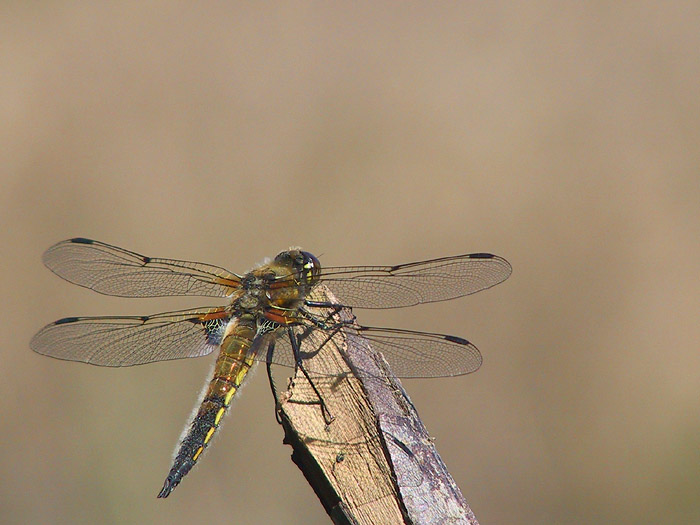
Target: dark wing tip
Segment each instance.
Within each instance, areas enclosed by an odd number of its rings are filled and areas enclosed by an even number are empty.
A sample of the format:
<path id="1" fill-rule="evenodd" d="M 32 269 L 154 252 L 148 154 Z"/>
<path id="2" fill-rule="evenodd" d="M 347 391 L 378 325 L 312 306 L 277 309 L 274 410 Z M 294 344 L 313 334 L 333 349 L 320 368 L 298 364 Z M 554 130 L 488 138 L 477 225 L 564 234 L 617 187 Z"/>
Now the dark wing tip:
<path id="1" fill-rule="evenodd" d="M 58 320 L 45 326 L 38 332 L 34 335 L 30 341 L 30 347 L 33 351 L 43 355 L 52 355 L 48 352 L 43 338 L 46 332 L 51 330 L 54 326 L 73 323 L 79 321 L 80 317 L 67 317 Z"/>
<path id="2" fill-rule="evenodd" d="M 444 338 L 445 340 L 458 344 L 467 346 L 471 344 L 469 341 L 463 338 L 455 336 L 447 335 L 445 335 Z"/>
<path id="3" fill-rule="evenodd" d="M 80 244 L 93 244 L 96 242 L 93 240 L 81 237 L 77 237 L 75 238 L 70 238 L 68 242 Z"/>
<path id="4" fill-rule="evenodd" d="M 76 322 L 80 319 L 77 317 L 65 317 L 54 322 L 53 325 L 57 325 L 66 324 Z"/>
<path id="5" fill-rule="evenodd" d="M 489 253 L 473 253 L 468 256 L 473 259 L 490 259 L 498 261 L 506 270 L 505 276 L 503 278 L 499 283 L 507 279 L 512 273 L 512 266 L 508 260 L 500 256 Z"/>

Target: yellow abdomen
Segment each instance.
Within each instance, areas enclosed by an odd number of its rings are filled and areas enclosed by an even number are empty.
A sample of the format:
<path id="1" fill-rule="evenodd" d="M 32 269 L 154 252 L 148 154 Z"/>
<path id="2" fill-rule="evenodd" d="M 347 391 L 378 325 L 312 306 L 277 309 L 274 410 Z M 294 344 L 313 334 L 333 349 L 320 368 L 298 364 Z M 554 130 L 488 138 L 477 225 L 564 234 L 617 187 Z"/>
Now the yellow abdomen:
<path id="1" fill-rule="evenodd" d="M 233 320 L 226 330 L 214 368 L 213 376 L 198 410 L 192 421 L 188 430 L 179 447 L 175 460 L 158 497 L 167 497 L 191 469 L 211 440 L 234 396 L 254 362 L 255 355 L 251 348 L 256 332 L 254 319 L 245 317 Z"/>

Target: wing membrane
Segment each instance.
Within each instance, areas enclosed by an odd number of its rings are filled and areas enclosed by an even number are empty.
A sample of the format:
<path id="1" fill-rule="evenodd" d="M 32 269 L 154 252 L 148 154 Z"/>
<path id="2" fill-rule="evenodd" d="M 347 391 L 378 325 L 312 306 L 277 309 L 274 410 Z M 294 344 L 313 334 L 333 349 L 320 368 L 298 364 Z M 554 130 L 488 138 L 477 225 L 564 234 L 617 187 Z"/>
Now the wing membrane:
<path id="1" fill-rule="evenodd" d="M 220 267 L 206 264 L 172 259 L 152 258 L 101 242 L 82 238 L 75 238 L 60 242 L 47 250 L 43 257 L 44 264 L 59 276 L 68 281 L 106 295 L 126 297 L 198 296 L 226 297 L 239 287 L 240 278 Z"/>
<path id="2" fill-rule="evenodd" d="M 512 271 L 510 264 L 503 258 L 491 254 L 477 253 L 437 259 L 395 266 L 371 266 L 331 267 L 323 269 L 321 279 L 344 306 L 359 308 L 396 308 L 452 299 L 475 293 L 499 284 L 509 277 Z"/>
<path id="3" fill-rule="evenodd" d="M 458 376 L 474 372 L 482 365 L 482 357 L 478 349 L 471 342 L 458 337 L 434 333 L 395 329 L 354 326 L 345 329 L 367 339 L 373 349 L 382 353 L 390 365 L 392 371 L 397 377 L 408 378 L 428 378 Z"/>
<path id="4" fill-rule="evenodd" d="M 342 347 L 344 343 L 337 338 L 349 335 L 365 339 L 375 351 L 381 352 L 390 365 L 392 372 L 399 378 L 424 378 L 457 376 L 474 372 L 481 366 L 482 357 L 478 349 L 470 342 L 464 339 L 443 334 L 386 328 L 379 328 L 354 325 L 342 325 L 326 330 L 310 325 L 295 328 L 295 334 L 301 335 L 300 348 L 302 355 L 313 356 L 325 340 L 333 339 Z M 288 335 L 280 333 L 275 341 L 275 350 L 270 361 L 288 367 L 295 367 L 295 361 Z M 308 371 L 325 375 L 327 371 L 314 369 L 313 360 L 305 360 L 304 364 Z M 255 358 L 264 362 L 266 355 L 262 352 Z"/>
<path id="5" fill-rule="evenodd" d="M 231 316 L 221 307 L 215 308 L 184 310 L 139 317 L 75 317 L 62 319 L 46 326 L 32 338 L 30 345 L 35 352 L 55 358 L 112 367 L 129 366 L 153 362 L 207 355 L 219 346 L 223 332 Z"/>

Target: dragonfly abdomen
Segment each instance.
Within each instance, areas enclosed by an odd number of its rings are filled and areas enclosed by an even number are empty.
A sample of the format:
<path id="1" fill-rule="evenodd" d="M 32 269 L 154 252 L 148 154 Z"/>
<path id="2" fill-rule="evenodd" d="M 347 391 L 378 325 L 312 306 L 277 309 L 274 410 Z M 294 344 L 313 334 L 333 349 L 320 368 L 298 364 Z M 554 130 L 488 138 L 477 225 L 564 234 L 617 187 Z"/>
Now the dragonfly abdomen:
<path id="1" fill-rule="evenodd" d="M 215 365 L 213 375 L 201 404 L 180 445 L 175 459 L 158 497 L 163 498 L 167 497 L 194 465 L 210 442 L 233 398 L 253 364 L 254 353 L 250 351 L 255 331 L 251 325 L 237 320 L 233 326 L 229 328 L 222 342 L 220 352 Z"/>

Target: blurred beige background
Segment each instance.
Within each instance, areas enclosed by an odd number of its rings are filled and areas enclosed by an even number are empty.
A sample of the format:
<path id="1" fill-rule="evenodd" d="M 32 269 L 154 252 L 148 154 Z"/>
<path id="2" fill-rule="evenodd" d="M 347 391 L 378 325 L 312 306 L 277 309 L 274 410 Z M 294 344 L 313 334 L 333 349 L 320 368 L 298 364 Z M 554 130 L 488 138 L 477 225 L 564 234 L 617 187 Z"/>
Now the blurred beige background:
<path id="1" fill-rule="evenodd" d="M 358 312 L 361 322 L 453 333 L 475 341 L 486 360 L 480 372 L 461 378 L 404 382 L 454 478 L 482 523 L 700 523 L 700 281 L 700 3 L 530 3 L 517 7 L 508 2 L 441 4 L 303 4 L 276 6 L 206 2 L 180 9 L 167 2 L 129 2 L 118 4 L 6 2 L 0 8 L 0 102 L 2 357 L 0 368 L 0 520 L 4 523 L 329 523 L 328 518 L 283 446 L 264 372 L 260 369 L 239 398 L 213 446 L 168 500 L 156 500 L 174 448 L 211 364 L 207 358 L 121 369 L 105 369 L 44 358 L 29 351 L 28 340 L 43 324 L 68 315 L 141 314 L 212 303 L 211 299 L 126 300 L 101 296 L 59 280 L 41 265 L 41 253 L 56 241 L 75 236 L 91 237 L 154 256 L 199 260 L 241 271 L 291 245 L 301 245 L 329 264 L 391 264 L 467 252 L 490 251 L 510 259 L 515 272 L 508 282 L 471 298 L 386 313 Z"/>

